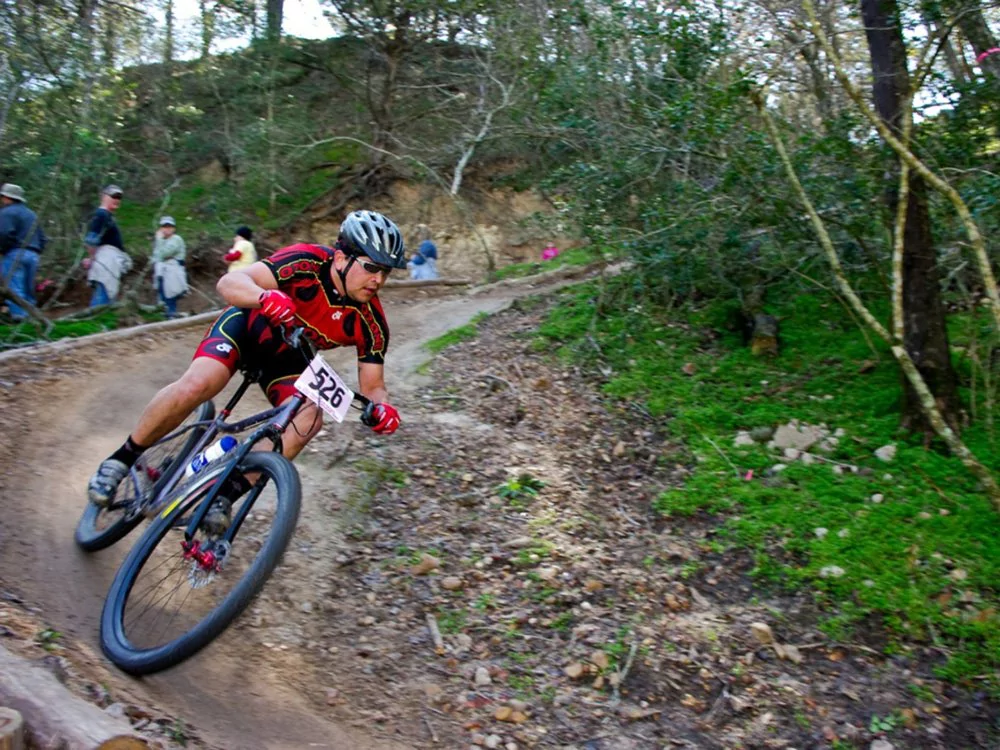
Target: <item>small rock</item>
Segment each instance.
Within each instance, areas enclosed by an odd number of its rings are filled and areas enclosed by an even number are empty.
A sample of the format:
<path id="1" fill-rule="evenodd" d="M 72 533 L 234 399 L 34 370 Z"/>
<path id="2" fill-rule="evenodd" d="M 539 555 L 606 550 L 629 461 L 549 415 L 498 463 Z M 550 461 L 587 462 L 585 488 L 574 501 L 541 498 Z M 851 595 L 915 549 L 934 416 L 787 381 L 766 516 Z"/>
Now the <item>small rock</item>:
<path id="1" fill-rule="evenodd" d="M 598 667 L 601 670 L 605 670 L 610 666 L 610 661 L 607 653 L 601 650 L 596 650 L 591 654 L 590 659 L 591 663 Z"/>
<path id="2" fill-rule="evenodd" d="M 411 567 L 410 572 L 414 575 L 425 575 L 438 568 L 441 563 L 439 559 L 428 554 L 424 553 L 421 557 L 420 561 L 415 565 Z"/>
<path id="3" fill-rule="evenodd" d="M 779 659 L 793 662 L 795 664 L 800 664 L 803 662 L 803 658 L 798 648 L 790 644 L 775 644 L 774 647 Z"/>
<path id="4" fill-rule="evenodd" d="M 797 448 L 789 447 L 784 449 L 783 455 L 787 460 L 792 461 L 799 459 L 803 452 Z"/>
<path id="5" fill-rule="evenodd" d="M 376 622 L 376 618 L 372 616 L 367 616 L 360 618 L 357 622 L 358 625 L 364 627 L 369 627 L 373 626 Z"/>
<path id="6" fill-rule="evenodd" d="M 827 536 L 829 532 L 827 528 L 823 527 L 818 527 L 813 530 L 815 535 L 818 539 L 822 539 Z"/>
<path id="7" fill-rule="evenodd" d="M 328 688 L 326 691 L 326 704 L 331 706 L 335 705 L 339 702 L 340 694 L 339 690 L 334 688 Z"/>
<path id="8" fill-rule="evenodd" d="M 483 745 L 491 750 L 494 750 L 499 747 L 502 740 L 500 736 L 495 734 L 491 734 L 485 738 Z"/>
<path id="9" fill-rule="evenodd" d="M 309 601 L 305 601 L 300 604 L 299 608 L 301 612 L 308 614 L 313 611 L 313 603 Z"/>
<path id="10" fill-rule="evenodd" d="M 697 370 L 697 366 L 692 362 L 688 362 L 681 368 L 682 372 L 687 375 L 691 376 L 695 374 Z"/>
<path id="11" fill-rule="evenodd" d="M 117 702 L 106 707 L 104 710 L 109 716 L 122 719 L 126 718 L 126 708 L 124 704 Z"/>
<path id="12" fill-rule="evenodd" d="M 514 711 L 510 706 L 501 706 L 495 711 L 494 718 L 498 721 L 510 721 Z"/>
<path id="13" fill-rule="evenodd" d="M 626 451 L 626 447 L 624 441 L 618 441 L 615 445 L 612 451 L 612 455 L 619 458 L 623 456 Z"/>
<path id="14" fill-rule="evenodd" d="M 474 684 L 477 686 L 486 686 L 491 684 L 492 682 L 488 669 L 481 666 L 476 669 L 474 679 Z"/>
<path id="15" fill-rule="evenodd" d="M 751 446 L 756 442 L 749 432 L 743 431 L 739 431 L 733 441 L 734 447 Z"/>
<path id="16" fill-rule="evenodd" d="M 884 499 L 884 495 L 881 493 L 874 493 L 871 497 L 871 502 L 877 504 L 881 504 Z"/>
<path id="17" fill-rule="evenodd" d="M 602 590 L 604 587 L 604 583 L 596 579 L 587 579 L 584 584 L 585 590 L 589 592 L 594 592 Z"/>
<path id="18" fill-rule="evenodd" d="M 574 662 L 564 668 L 564 673 L 571 679 L 578 679 L 584 675 L 585 671 L 584 665 L 578 662 Z"/>
<path id="19" fill-rule="evenodd" d="M 450 576 L 443 579 L 441 583 L 442 588 L 451 591 L 456 591 L 462 589 L 464 585 L 464 581 L 459 577 L 454 576 Z"/>
<path id="20" fill-rule="evenodd" d="M 764 645 L 770 644 L 774 642 L 774 638 L 772 629 L 768 624 L 761 622 L 755 622 L 750 625 L 751 632 L 758 642 Z"/>
<path id="21" fill-rule="evenodd" d="M 963 581 L 967 579 L 968 575 L 967 571 L 959 568 L 954 570 L 949 574 L 949 578 L 955 581 Z"/>
<path id="22" fill-rule="evenodd" d="M 931 514 L 925 511 L 920 511 L 922 512 L 918 513 L 918 518 L 921 520 L 928 520 L 932 518 Z"/>
<path id="23" fill-rule="evenodd" d="M 897 447 L 893 444 L 889 444 L 884 446 L 883 446 L 874 451 L 874 455 L 880 460 L 884 462 L 890 462 L 895 459 L 897 452 Z"/>
<path id="24" fill-rule="evenodd" d="M 537 574 L 542 581 L 549 582 L 555 580 L 559 572 L 558 568 L 550 566 L 544 566 L 537 569 Z"/>
<path id="25" fill-rule="evenodd" d="M 820 577 L 827 578 L 838 578 L 843 576 L 847 572 L 842 567 L 834 565 L 822 567 L 819 573 Z"/>
<path id="26" fill-rule="evenodd" d="M 885 740 L 881 739 L 875 739 L 871 744 L 869 750 L 894 750 L 895 746 L 891 743 Z"/>

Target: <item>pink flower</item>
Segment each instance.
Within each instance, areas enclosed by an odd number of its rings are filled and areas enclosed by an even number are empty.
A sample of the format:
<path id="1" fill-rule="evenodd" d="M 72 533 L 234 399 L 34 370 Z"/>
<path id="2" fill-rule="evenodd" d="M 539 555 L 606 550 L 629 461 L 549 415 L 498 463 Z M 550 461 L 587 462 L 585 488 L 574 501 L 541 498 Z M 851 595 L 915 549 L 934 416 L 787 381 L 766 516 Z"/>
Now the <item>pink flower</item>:
<path id="1" fill-rule="evenodd" d="M 544 261 L 550 260 L 558 256 L 560 251 L 553 245 L 550 245 L 542 250 L 541 259 Z"/>

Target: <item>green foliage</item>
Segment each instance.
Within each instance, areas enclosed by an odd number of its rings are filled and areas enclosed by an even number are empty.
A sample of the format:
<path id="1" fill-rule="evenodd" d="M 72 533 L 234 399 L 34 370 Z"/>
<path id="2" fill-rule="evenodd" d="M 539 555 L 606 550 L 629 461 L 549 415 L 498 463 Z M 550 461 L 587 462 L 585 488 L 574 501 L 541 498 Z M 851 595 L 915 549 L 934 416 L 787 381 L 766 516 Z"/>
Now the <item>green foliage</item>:
<path id="1" fill-rule="evenodd" d="M 439 609 L 436 616 L 438 623 L 440 632 L 445 635 L 450 635 L 462 632 L 466 626 L 467 614 L 464 610 L 454 609 Z"/>
<path id="2" fill-rule="evenodd" d="M 901 377 L 885 346 L 869 344 L 840 304 L 824 295 L 804 293 L 790 284 L 772 291 L 771 312 L 781 320 L 782 352 L 776 359 L 755 358 L 729 323 L 731 308 L 726 302 L 686 306 L 672 314 L 621 293 L 632 281 L 623 277 L 609 289 L 587 284 L 565 295 L 564 304 L 540 327 L 539 334 L 562 355 L 594 366 L 595 344 L 602 355 L 606 394 L 617 399 L 638 399 L 676 442 L 686 445 L 692 473 L 682 485 L 664 492 L 654 505 L 664 515 L 715 514 L 720 524 L 718 541 L 750 549 L 756 562 L 754 575 L 777 586 L 812 588 L 828 616 L 823 628 L 840 638 L 864 620 L 883 623 L 893 650 L 934 637 L 945 639 L 954 654 L 940 672 L 953 679 L 996 673 L 1000 654 L 1000 603 L 994 582 L 1000 579 L 1000 519 L 965 468 L 937 443 L 927 450 L 921 440 L 897 433 Z M 782 458 L 762 445 L 733 447 L 736 432 L 776 427 L 792 420 L 846 431 L 833 451 L 811 464 L 792 462 L 780 473 L 771 470 Z M 985 412 L 996 405 L 979 396 L 980 421 L 963 432 L 964 441 L 996 472 L 1000 461 Z M 967 343 L 984 321 L 975 316 L 957 315 L 950 320 L 956 341 Z M 892 465 L 875 460 L 873 451 L 888 442 L 899 446 Z M 862 363 L 877 362 L 874 371 L 859 375 Z M 626 301 L 601 306 L 600 298 Z M 970 398 L 968 379 L 962 395 Z"/>
<path id="3" fill-rule="evenodd" d="M 425 343 L 424 347 L 434 355 L 449 347 L 466 340 L 470 340 L 474 338 L 478 335 L 478 324 L 488 316 L 485 314 L 479 314 L 468 324 L 451 330 L 444 334 Z"/>
<path id="4" fill-rule="evenodd" d="M 524 472 L 515 477 L 511 478 L 497 488 L 497 494 L 508 502 L 511 507 L 518 508 L 525 508 L 530 500 L 537 496 L 539 491 L 545 486 L 544 482 L 534 477 L 529 473 Z"/>
<path id="5" fill-rule="evenodd" d="M 46 651 L 53 651 L 61 648 L 58 643 L 62 637 L 62 633 L 52 628 L 47 628 L 36 634 L 35 639 L 38 644 Z"/>

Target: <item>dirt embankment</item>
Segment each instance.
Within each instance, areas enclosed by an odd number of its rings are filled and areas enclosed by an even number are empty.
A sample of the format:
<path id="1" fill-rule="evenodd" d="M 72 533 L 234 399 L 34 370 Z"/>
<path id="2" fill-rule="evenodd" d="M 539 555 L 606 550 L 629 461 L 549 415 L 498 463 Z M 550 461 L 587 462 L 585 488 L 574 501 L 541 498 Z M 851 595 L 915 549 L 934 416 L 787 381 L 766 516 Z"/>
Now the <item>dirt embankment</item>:
<path id="1" fill-rule="evenodd" d="M 940 656 L 932 647 L 886 659 L 877 640 L 834 644 L 815 628 L 818 616 L 807 598 L 762 589 L 747 575 L 754 561 L 722 544 L 713 519 L 665 520 L 649 510 L 652 498 L 687 475 L 686 452 L 636 405 L 605 400 L 592 373 L 556 363 L 531 338 L 553 297 L 529 300 L 532 289 L 507 286 L 492 293 L 427 300 L 393 299 L 386 305 L 394 327 L 388 383 L 405 421 L 397 435 L 382 439 L 353 424 L 327 429 L 296 462 L 304 482 L 303 516 L 286 559 L 247 614 L 212 647 L 172 672 L 135 682 L 107 670 L 108 687 L 183 722 L 191 740 L 220 748 L 539 747 L 621 750 L 636 748 L 985 748 L 995 746 L 998 711 L 984 694 L 941 683 L 930 672 Z M 96 460 L 120 442 L 141 404 L 186 363 L 197 335 L 189 333 L 76 356 L 34 373 L 5 396 L 4 411 L 26 425 L 3 438 L 23 456 L 5 465 L 3 492 L 7 498 L 0 578 L 39 609 L 46 623 L 93 649 L 103 595 L 123 549 L 84 557 L 71 544 L 82 488 Z M 480 325 L 480 336 L 448 350 L 427 367 L 419 343 L 469 321 L 477 312 L 499 312 L 516 297 L 524 298 Z M 350 373 L 348 352 L 330 358 L 342 372 Z"/>

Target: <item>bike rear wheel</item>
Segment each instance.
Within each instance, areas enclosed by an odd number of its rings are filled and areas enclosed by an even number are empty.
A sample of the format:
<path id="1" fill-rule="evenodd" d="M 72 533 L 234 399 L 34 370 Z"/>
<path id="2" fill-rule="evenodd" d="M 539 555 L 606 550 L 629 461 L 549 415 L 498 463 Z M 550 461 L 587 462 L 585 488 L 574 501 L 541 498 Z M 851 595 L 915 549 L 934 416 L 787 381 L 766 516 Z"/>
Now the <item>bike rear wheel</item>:
<path id="1" fill-rule="evenodd" d="M 239 465 L 241 472 L 261 474 L 257 486 L 266 483 L 244 518 L 228 550 L 218 537 L 199 529 L 191 543 L 185 543 L 185 527 L 174 524 L 178 519 L 189 516 L 216 483 L 228 475 L 228 463 L 208 468 L 179 488 L 174 498 L 134 546 L 113 581 L 102 612 L 100 633 L 103 652 L 122 670 L 137 675 L 153 673 L 175 665 L 195 654 L 223 632 L 252 601 L 281 559 L 295 529 L 301 500 L 300 478 L 289 460 L 276 453 L 253 451 Z M 239 519 L 242 507 L 250 502 L 256 492 L 252 490 L 233 503 L 232 519 Z M 221 567 L 217 569 L 202 557 L 208 552 L 222 557 Z"/>
<path id="2" fill-rule="evenodd" d="M 135 471 L 128 474 L 119 486 L 117 492 L 106 507 L 88 502 L 75 530 L 75 540 L 78 546 L 87 551 L 96 551 L 110 546 L 131 532 L 143 519 L 142 506 L 146 495 L 158 491 L 161 481 L 167 479 L 169 467 L 177 460 L 184 460 L 209 426 L 205 425 L 188 430 L 171 439 L 159 442 L 147 449 L 136 463 Z M 197 422 L 206 422 L 214 419 L 215 407 L 211 401 L 206 401 L 198 406 L 178 428 Z"/>

